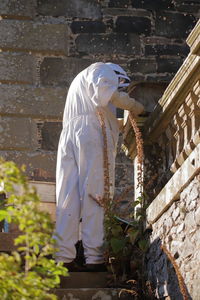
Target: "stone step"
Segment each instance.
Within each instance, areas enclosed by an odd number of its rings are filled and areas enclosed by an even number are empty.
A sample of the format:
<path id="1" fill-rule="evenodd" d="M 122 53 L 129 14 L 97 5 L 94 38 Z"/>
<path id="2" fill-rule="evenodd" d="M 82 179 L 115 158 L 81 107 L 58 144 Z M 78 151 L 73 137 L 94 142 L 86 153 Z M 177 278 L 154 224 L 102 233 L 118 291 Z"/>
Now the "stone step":
<path id="1" fill-rule="evenodd" d="M 121 290 L 122 289 L 116 288 L 76 288 L 74 289 L 56 289 L 55 292 L 59 300 L 70 300 L 74 299 L 75 300 L 102 300 L 111 300 L 124 299 L 129 300 L 134 299 L 132 295 L 126 293 L 122 293 L 120 297 L 119 294 Z"/>
<path id="2" fill-rule="evenodd" d="M 56 201 L 56 190 L 55 183 L 53 182 L 35 181 L 31 180 L 29 182 L 30 186 L 34 186 L 36 188 L 37 192 L 38 193 L 40 197 L 42 202 L 55 203 Z"/>
<path id="3" fill-rule="evenodd" d="M 106 272 L 70 272 L 69 275 L 69 277 L 65 277 L 61 279 L 61 287 L 66 289 L 81 288 L 105 288 L 107 285 L 107 279 L 108 273 Z"/>

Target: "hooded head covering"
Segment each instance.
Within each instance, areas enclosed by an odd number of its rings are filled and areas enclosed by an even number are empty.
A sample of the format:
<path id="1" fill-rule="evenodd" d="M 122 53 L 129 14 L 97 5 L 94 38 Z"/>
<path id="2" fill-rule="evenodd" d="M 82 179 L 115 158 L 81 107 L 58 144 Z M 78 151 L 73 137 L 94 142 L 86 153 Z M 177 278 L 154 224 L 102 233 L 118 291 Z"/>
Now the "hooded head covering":
<path id="1" fill-rule="evenodd" d="M 130 79 L 127 75 L 127 74 L 124 70 L 123 68 L 116 64 L 109 62 L 105 64 L 107 65 L 115 72 L 118 77 L 119 81 L 119 88 L 121 88 L 129 86 L 131 80 Z"/>

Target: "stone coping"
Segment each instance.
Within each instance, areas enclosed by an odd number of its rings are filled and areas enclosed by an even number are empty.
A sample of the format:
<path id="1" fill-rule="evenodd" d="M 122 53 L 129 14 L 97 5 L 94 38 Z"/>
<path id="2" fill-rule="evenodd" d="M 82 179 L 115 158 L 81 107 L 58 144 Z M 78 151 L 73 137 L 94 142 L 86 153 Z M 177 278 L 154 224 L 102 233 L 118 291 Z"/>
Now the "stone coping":
<path id="1" fill-rule="evenodd" d="M 147 220 L 146 227 L 148 227 L 152 224 L 156 222 L 161 216 L 171 205 L 175 201 L 179 199 L 180 192 L 186 187 L 189 182 L 194 176 L 200 172 L 200 142 L 198 145 L 189 156 L 182 165 L 176 172 L 161 191 L 146 210 L 146 216 Z"/>
<path id="2" fill-rule="evenodd" d="M 200 48 L 200 21 L 199 21 L 189 36 L 187 40 L 188 43 L 191 48 L 191 51 L 168 86 L 165 91 L 162 97 L 158 102 L 158 104 L 153 112 L 145 124 L 145 136 L 147 139 L 154 140 L 162 133 L 167 126 L 170 120 L 170 118 L 182 103 L 184 99 L 189 92 L 191 88 L 191 84 L 198 80 L 200 75 L 200 56 L 194 55 L 193 52 L 194 49 Z"/>
<path id="3" fill-rule="evenodd" d="M 194 54 L 200 55 L 200 20 L 199 20 L 193 30 L 188 37 L 186 41 L 188 45 L 189 45 L 191 49 L 191 53 Z"/>

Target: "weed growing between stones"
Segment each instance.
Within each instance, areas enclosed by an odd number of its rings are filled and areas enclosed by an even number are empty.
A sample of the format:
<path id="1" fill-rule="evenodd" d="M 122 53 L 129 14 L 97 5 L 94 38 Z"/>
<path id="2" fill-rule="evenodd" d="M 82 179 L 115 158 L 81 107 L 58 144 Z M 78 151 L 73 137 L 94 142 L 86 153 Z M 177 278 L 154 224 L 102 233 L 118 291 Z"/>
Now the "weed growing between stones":
<path id="1" fill-rule="evenodd" d="M 54 300 L 57 299 L 56 295 L 52 294 L 50 290 L 59 285 L 61 275 L 67 276 L 67 269 L 62 266 L 62 263 L 56 263 L 55 260 L 48 258 L 54 254 L 56 250 L 54 240 L 52 239 L 53 225 L 49 214 L 40 210 L 39 207 L 40 200 L 36 192 L 35 188 L 29 186 L 23 172 L 12 162 L 7 162 L 0 160 L 0 192 L 10 196 L 4 204 L 4 209 L 0 209 L 0 221 L 5 220 L 9 223 L 13 223 L 17 224 L 21 233 L 15 240 L 15 244 L 18 249 L 10 254 L 0 253 L 0 300 L 28 300 L 33 299 L 42 300 L 50 299 Z"/>

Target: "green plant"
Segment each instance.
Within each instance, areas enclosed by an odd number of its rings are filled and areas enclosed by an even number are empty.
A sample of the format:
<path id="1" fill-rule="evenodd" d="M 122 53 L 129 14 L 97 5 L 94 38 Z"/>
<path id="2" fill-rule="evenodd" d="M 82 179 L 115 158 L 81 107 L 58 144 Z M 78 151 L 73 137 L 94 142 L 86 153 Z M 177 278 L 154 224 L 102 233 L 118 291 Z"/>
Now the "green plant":
<path id="1" fill-rule="evenodd" d="M 104 208 L 104 217 L 105 239 L 104 247 L 105 249 L 105 257 L 109 267 L 113 274 L 115 284 L 119 284 L 119 280 L 126 280 L 131 270 L 131 262 L 133 253 L 138 252 L 141 257 L 146 251 L 148 247 L 148 243 L 143 233 L 143 226 L 145 215 L 145 199 L 143 194 L 141 194 L 142 188 L 142 174 L 143 170 L 142 166 L 143 158 L 143 142 L 141 136 L 141 134 L 133 117 L 130 114 L 130 119 L 136 136 L 138 155 L 138 181 L 140 192 L 140 198 L 139 196 L 135 202 L 131 203 L 130 212 L 128 216 L 128 222 L 120 217 L 117 208 L 120 202 L 127 194 L 130 189 L 130 187 L 120 195 L 117 199 L 113 199 L 110 194 L 110 185 L 109 167 L 107 145 L 107 139 L 105 122 L 104 117 L 101 111 L 98 111 L 97 115 L 101 126 L 104 144 L 104 193 L 103 197 L 98 197 L 96 198 L 90 195 L 98 204 Z"/>
<path id="2" fill-rule="evenodd" d="M 12 252 L 11 255 L 4 253 L 0 253 L 0 300 L 23 300 L 34 299 L 36 300 L 57 299 L 56 295 L 52 294 L 50 290 L 59 285 L 61 275 L 68 276 L 67 269 L 62 266 L 62 263 L 56 263 L 54 259 L 50 258 L 56 251 L 54 238 L 52 238 L 53 230 L 53 225 L 49 214 L 39 209 L 39 204 L 40 200 L 34 188 L 28 185 L 27 180 L 23 172 L 25 168 L 19 169 L 14 162 L 6 162 L 0 159 L 0 187 L 1 193 L 5 193 L 8 197 L 0 211 L 0 221 L 5 220 L 9 223 L 13 222 L 17 224 L 21 234 L 16 238 L 14 242 L 17 247 L 17 251 Z"/>

